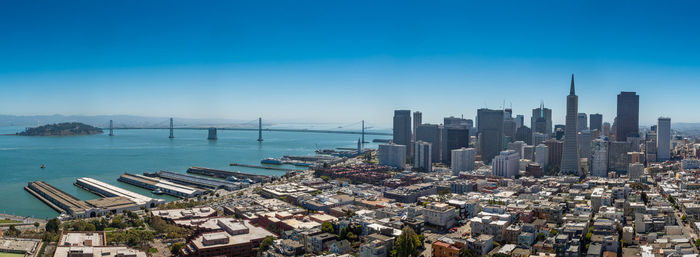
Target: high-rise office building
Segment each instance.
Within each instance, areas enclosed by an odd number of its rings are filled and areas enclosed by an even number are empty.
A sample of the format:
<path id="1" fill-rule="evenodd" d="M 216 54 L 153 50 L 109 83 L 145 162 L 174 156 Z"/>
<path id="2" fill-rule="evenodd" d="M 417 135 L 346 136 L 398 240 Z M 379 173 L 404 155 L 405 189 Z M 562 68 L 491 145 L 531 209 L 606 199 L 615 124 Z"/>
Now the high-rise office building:
<path id="1" fill-rule="evenodd" d="M 533 133 L 541 133 L 550 136 L 552 133 L 552 126 L 551 109 L 545 108 L 543 103 L 541 103 L 540 107 L 532 110 L 531 125 L 531 129 Z"/>
<path id="2" fill-rule="evenodd" d="M 479 144 L 479 149 L 482 161 L 487 164 L 490 164 L 493 158 L 500 153 L 500 152 L 504 147 L 504 141 L 503 139 L 504 135 L 503 131 L 504 125 L 504 111 L 501 110 L 482 109 L 477 110 L 477 120 Z"/>
<path id="3" fill-rule="evenodd" d="M 410 110 L 395 110 L 393 120 L 393 144 L 403 145 L 407 147 L 411 147 L 411 139 L 412 135 L 411 126 L 411 114 Z M 411 150 L 406 151 L 406 156 L 410 156 Z"/>
<path id="4" fill-rule="evenodd" d="M 519 155 L 515 151 L 511 150 L 501 151 L 498 155 L 493 158 L 492 169 L 492 175 L 502 177 L 511 178 L 515 177 L 518 173 L 519 169 Z"/>
<path id="5" fill-rule="evenodd" d="M 611 124 L 608 122 L 604 122 L 603 125 L 602 135 L 606 137 L 610 137 L 611 131 Z"/>
<path id="6" fill-rule="evenodd" d="M 519 156 L 519 158 L 522 158 L 525 145 L 527 145 L 522 141 L 516 141 L 508 144 L 508 150 L 512 150 L 516 152 Z"/>
<path id="7" fill-rule="evenodd" d="M 523 156 L 520 157 L 523 159 L 525 159 L 533 161 L 535 160 L 534 155 L 535 157 L 535 146 L 529 145 L 525 145 L 523 148 Z"/>
<path id="8" fill-rule="evenodd" d="M 434 162 L 439 162 L 441 159 L 440 153 L 441 153 L 441 130 L 439 125 L 433 124 L 419 124 L 416 130 L 416 141 L 422 141 L 427 142 L 431 144 L 431 160 Z"/>
<path id="9" fill-rule="evenodd" d="M 639 137 L 639 96 L 634 92 L 621 92 L 617 97 L 617 110 L 615 138 L 616 141 L 627 141 L 627 137 L 631 136 L 635 137 Z"/>
<path id="10" fill-rule="evenodd" d="M 463 126 L 444 126 L 442 130 L 441 136 L 442 138 L 441 142 L 442 152 L 442 162 L 448 164 L 451 162 L 451 150 L 470 146 L 469 145 L 469 131 Z"/>
<path id="11" fill-rule="evenodd" d="M 514 119 L 514 120 L 516 124 L 516 129 L 522 126 L 524 126 L 524 115 L 518 114 Z"/>
<path id="12" fill-rule="evenodd" d="M 551 170 L 552 172 L 560 170 L 562 157 L 563 147 L 563 142 L 559 140 L 554 139 L 550 139 L 543 142 L 548 148 L 548 152 L 549 156 L 548 158 L 549 162 L 545 171 Z"/>
<path id="13" fill-rule="evenodd" d="M 533 144 L 532 137 L 533 135 L 530 128 L 526 126 L 520 126 L 516 131 L 515 141 L 523 141 L 531 145 Z"/>
<path id="14" fill-rule="evenodd" d="M 399 169 L 403 169 L 406 162 L 406 145 L 400 145 L 391 143 L 389 144 L 383 144 L 379 145 L 378 152 L 379 164 L 382 165 L 388 166 Z"/>
<path id="15" fill-rule="evenodd" d="M 587 158 L 589 162 L 590 161 L 591 149 L 591 141 L 592 139 L 590 130 L 586 129 L 578 133 L 579 158 Z"/>
<path id="16" fill-rule="evenodd" d="M 590 114 L 589 117 L 590 124 L 589 129 L 592 131 L 597 130 L 602 132 L 603 131 L 603 127 L 602 114 L 601 114 L 595 113 L 597 114 Z"/>
<path id="17" fill-rule="evenodd" d="M 592 144 L 591 167 L 590 172 L 591 176 L 602 177 L 607 177 L 607 159 L 608 155 L 607 150 L 607 141 L 600 139 L 595 139 Z"/>
<path id="18" fill-rule="evenodd" d="M 516 122 L 512 119 L 505 119 L 504 121 L 504 125 L 503 132 L 505 137 L 506 142 L 510 142 L 514 141 L 516 134 Z"/>
<path id="19" fill-rule="evenodd" d="M 630 149 L 630 144 L 627 142 L 613 141 L 608 142 L 608 171 L 614 171 L 618 174 L 626 174 L 628 167 L 628 153 Z"/>
<path id="20" fill-rule="evenodd" d="M 455 149 L 451 151 L 452 160 L 451 167 L 454 175 L 459 175 L 459 172 L 464 171 L 469 171 L 474 170 L 474 166 L 476 150 L 473 148 L 462 148 L 458 149 Z"/>
<path id="21" fill-rule="evenodd" d="M 445 117 L 443 120 L 443 124 L 444 126 L 453 127 L 461 127 L 468 128 L 472 126 L 472 124 L 469 124 L 469 120 L 462 118 L 450 116 L 451 117 Z"/>
<path id="22" fill-rule="evenodd" d="M 561 173 L 573 175 L 579 176 L 579 156 L 577 142 L 577 130 L 578 108 L 578 98 L 575 93 L 574 78 L 572 74 L 570 90 L 570 93 L 567 97 L 566 124 L 565 126 L 564 141 L 561 165 Z"/>
<path id="23" fill-rule="evenodd" d="M 549 149 L 546 145 L 542 144 L 538 144 L 535 148 L 535 162 L 537 162 L 542 168 L 542 169 L 546 171 L 549 163 Z"/>
<path id="24" fill-rule="evenodd" d="M 548 139 L 550 138 L 546 135 L 542 133 L 534 133 L 533 136 L 532 140 L 532 144 L 537 144 L 542 143 Z"/>
<path id="25" fill-rule="evenodd" d="M 426 172 L 432 172 L 432 158 L 431 160 L 432 153 L 431 149 L 432 147 L 430 143 L 422 141 L 416 141 L 414 144 L 414 161 L 413 166 L 414 170 Z"/>
<path id="26" fill-rule="evenodd" d="M 587 114 L 585 113 L 578 113 L 577 118 L 577 132 L 580 132 L 586 129 L 587 129 L 587 125 L 588 123 L 587 118 Z"/>
<path id="27" fill-rule="evenodd" d="M 670 159 L 670 152 L 671 130 L 671 119 L 669 118 L 662 117 L 658 119 L 657 130 L 657 134 L 656 132 L 657 137 L 656 158 L 659 161 L 666 161 Z"/>
<path id="28" fill-rule="evenodd" d="M 422 124 L 422 114 L 420 111 L 416 111 L 414 112 L 413 113 L 413 120 L 412 141 L 415 142 L 417 141 L 416 138 L 417 127 Z"/>

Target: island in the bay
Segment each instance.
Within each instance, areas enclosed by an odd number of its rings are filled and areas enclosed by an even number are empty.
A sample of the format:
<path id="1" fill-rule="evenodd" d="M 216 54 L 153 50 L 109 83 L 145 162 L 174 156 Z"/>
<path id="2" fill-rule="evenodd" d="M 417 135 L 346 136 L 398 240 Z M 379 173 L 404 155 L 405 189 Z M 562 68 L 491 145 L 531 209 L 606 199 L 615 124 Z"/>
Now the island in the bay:
<path id="1" fill-rule="evenodd" d="M 23 132 L 16 133 L 17 135 L 22 136 L 63 136 L 86 135 L 90 135 L 99 134 L 103 133 L 103 130 L 99 128 L 85 124 L 77 122 L 65 122 L 67 123 L 62 123 L 45 125 L 33 128 L 28 128 Z"/>

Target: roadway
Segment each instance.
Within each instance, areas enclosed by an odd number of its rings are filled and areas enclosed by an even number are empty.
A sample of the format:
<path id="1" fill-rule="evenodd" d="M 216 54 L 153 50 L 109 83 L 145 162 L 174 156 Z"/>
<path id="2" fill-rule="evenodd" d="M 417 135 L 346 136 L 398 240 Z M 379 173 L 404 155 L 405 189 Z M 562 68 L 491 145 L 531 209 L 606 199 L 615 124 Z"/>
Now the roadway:
<path id="1" fill-rule="evenodd" d="M 277 132 L 290 132 L 313 133 L 319 133 L 342 134 L 356 134 L 360 135 L 364 133 L 360 131 L 351 131 L 329 130 L 305 129 L 292 129 L 270 128 L 264 129 L 261 131 L 270 132 L 272 131 Z M 113 128 L 113 130 L 120 130 L 143 129 L 160 129 L 169 130 L 169 127 L 124 127 L 120 128 Z M 258 128 L 221 128 L 213 127 L 219 130 L 248 131 L 258 131 Z M 211 127 L 192 127 L 190 128 L 172 128 L 175 130 L 207 130 Z M 364 134 L 367 135 L 374 135 L 389 136 L 393 135 L 392 133 L 380 132 L 369 132 L 365 131 Z M 109 130 L 108 126 L 107 128 L 101 128 L 104 130 Z"/>

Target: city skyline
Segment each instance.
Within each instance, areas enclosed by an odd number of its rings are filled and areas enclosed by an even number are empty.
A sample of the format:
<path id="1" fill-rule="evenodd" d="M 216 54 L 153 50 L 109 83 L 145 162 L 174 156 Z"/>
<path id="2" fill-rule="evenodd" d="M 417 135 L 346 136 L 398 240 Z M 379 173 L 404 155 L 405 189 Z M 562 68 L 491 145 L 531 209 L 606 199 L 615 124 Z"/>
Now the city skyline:
<path id="1" fill-rule="evenodd" d="M 251 120 L 261 116 L 270 120 L 287 120 L 346 123 L 363 119 L 384 127 L 391 127 L 392 110 L 403 109 L 423 111 L 423 123 L 440 123 L 444 117 L 453 116 L 475 119 L 478 108 L 498 109 L 512 106 L 515 114 L 527 115 L 542 102 L 551 109 L 553 124 L 564 124 L 568 76 L 573 72 L 577 76 L 580 113 L 602 113 L 604 122 L 614 122 L 617 93 L 634 90 L 639 96 L 639 125 L 654 125 L 658 117 L 671 117 L 674 122 L 700 122 L 700 114 L 684 112 L 700 92 L 695 81 L 700 81 L 700 54 L 692 50 L 700 41 L 700 36 L 687 32 L 687 27 L 699 21 L 688 6 L 658 6 L 652 2 L 626 3 L 605 3 L 606 8 L 597 8 L 602 3 L 515 3 L 508 5 L 481 3 L 447 3 L 425 6 L 418 3 L 378 3 L 368 10 L 349 3 L 282 4 L 267 6 L 223 2 L 217 9 L 180 3 L 164 6 L 154 3 L 146 6 L 128 2 L 116 4 L 75 3 L 57 6 L 30 6 L 23 3 L 9 3 L 0 9 L 0 22 L 11 25 L 0 27 L 7 40 L 0 41 L 0 114 L 25 115 L 47 114 L 84 115 L 124 114 L 146 116 Z M 211 12 L 206 18 L 186 15 Z M 648 14 L 643 18 L 638 16 L 639 11 Z"/>

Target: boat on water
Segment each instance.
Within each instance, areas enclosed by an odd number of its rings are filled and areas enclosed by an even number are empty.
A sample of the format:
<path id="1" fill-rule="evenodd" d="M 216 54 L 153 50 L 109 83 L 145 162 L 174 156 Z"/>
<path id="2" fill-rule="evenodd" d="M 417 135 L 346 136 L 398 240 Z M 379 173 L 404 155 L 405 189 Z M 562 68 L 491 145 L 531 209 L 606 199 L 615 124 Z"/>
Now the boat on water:
<path id="1" fill-rule="evenodd" d="M 43 169 L 47 168 L 46 167 L 45 164 L 42 164 L 40 168 Z"/>
<path id="2" fill-rule="evenodd" d="M 279 165 L 283 164 L 281 160 L 274 158 L 268 158 L 261 160 L 261 164 L 266 164 Z"/>
<path id="3" fill-rule="evenodd" d="M 156 189 L 152 191 L 152 193 L 158 195 L 162 195 L 163 193 L 160 189 Z"/>

